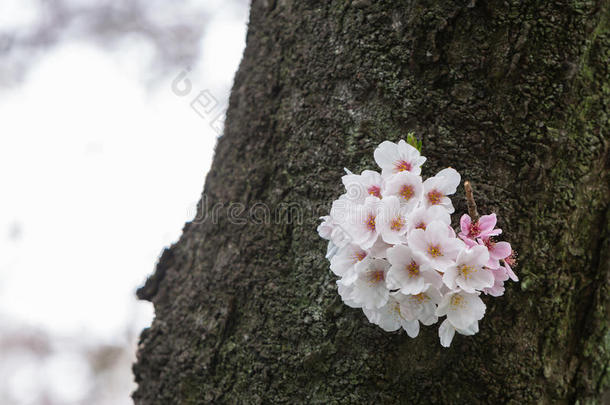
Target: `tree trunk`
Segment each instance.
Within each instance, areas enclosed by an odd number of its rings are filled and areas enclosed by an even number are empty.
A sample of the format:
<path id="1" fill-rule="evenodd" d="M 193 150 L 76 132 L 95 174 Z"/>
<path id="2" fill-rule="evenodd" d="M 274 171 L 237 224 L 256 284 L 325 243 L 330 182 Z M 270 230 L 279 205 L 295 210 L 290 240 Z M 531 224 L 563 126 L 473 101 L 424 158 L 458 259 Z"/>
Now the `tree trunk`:
<path id="1" fill-rule="evenodd" d="M 608 401 L 610 342 L 609 323 L 610 225 L 609 202 L 610 10 L 609 1 L 423 0 L 393 1 L 326 1 L 256 0 L 252 3 L 246 50 L 232 90 L 224 135 L 220 137 L 196 220 L 186 224 L 181 239 L 162 254 L 155 273 L 139 291 L 140 298 L 153 301 L 156 315 L 153 325 L 142 333 L 135 373 L 139 387 L 133 397 L 138 404 L 245 403 L 436 403 L 586 404 Z M 326 244 L 316 233 L 318 220 L 342 192 L 343 167 L 356 171 L 375 168 L 372 152 L 381 141 L 402 139 L 412 130 L 423 142 L 425 177 L 451 165 L 473 183 L 480 213 L 497 212 L 505 235 L 519 253 L 519 283 L 512 283 L 501 298 L 483 297 L 488 309 L 477 336 L 456 336 L 450 348 L 440 347 L 437 326 L 424 328 L 414 340 L 403 332 L 388 333 L 369 323 L 362 312 L 342 304 L 325 256 Z M 453 200 L 459 215 L 467 210 L 461 185 Z"/>

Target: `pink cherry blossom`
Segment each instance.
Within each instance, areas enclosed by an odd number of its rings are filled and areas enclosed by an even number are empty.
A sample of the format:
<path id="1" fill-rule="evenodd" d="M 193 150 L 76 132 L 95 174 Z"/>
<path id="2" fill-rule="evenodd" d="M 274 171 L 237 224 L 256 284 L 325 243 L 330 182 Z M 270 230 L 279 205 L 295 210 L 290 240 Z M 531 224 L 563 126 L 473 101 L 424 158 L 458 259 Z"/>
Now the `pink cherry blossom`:
<path id="1" fill-rule="evenodd" d="M 460 220 L 460 225 L 461 231 L 458 235 L 463 239 L 469 239 L 474 240 L 479 237 L 495 236 L 501 234 L 502 230 L 498 228 L 494 228 L 497 222 L 496 213 L 481 216 L 477 221 L 473 222 L 471 218 L 467 213 L 463 215 Z"/>
<path id="2" fill-rule="evenodd" d="M 517 253 L 513 250 L 512 250 L 510 255 L 507 257 L 503 259 L 504 265 L 504 267 L 507 271 L 507 273 L 511 280 L 516 282 L 519 280 L 515 273 L 513 272 L 512 267 L 514 267 L 515 266 L 517 261 L 516 256 L 517 258 Z"/>
<path id="3" fill-rule="evenodd" d="M 483 292 L 488 295 L 490 295 L 494 297 L 498 297 L 503 295 L 505 290 L 504 283 L 509 278 L 507 270 L 503 267 L 499 267 L 498 269 L 488 270 L 493 274 L 494 278 L 494 282 L 493 286 L 483 289 Z"/>
<path id="4" fill-rule="evenodd" d="M 477 240 L 480 245 L 486 246 L 489 252 L 489 261 L 487 265 L 490 269 L 496 269 L 500 267 L 500 263 L 499 260 L 507 258 L 511 254 L 512 250 L 510 244 L 504 241 L 499 242 L 495 242 L 491 237 L 484 237 L 482 238 L 478 238 Z"/>

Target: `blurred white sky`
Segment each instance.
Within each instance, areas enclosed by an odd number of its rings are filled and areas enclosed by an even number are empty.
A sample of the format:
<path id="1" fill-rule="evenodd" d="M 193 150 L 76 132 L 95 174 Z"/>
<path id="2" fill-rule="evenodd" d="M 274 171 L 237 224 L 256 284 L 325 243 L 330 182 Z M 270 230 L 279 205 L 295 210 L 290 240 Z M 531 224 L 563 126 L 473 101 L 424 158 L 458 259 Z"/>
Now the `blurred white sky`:
<path id="1" fill-rule="evenodd" d="M 36 1 L 34 0 L 3 0 L 0 4 L 0 27 L 12 29 L 27 26 L 33 23 L 40 15 L 35 5 Z"/>
<path id="2" fill-rule="evenodd" d="M 189 76 L 194 88 L 189 95 L 181 97 L 172 92 L 170 84 L 179 71 L 151 90 L 138 78 L 150 51 L 139 41 L 124 42 L 116 51 L 103 50 L 90 43 L 69 40 L 45 54 L 29 73 L 22 85 L 0 90 L 0 274 L 0 324 L 7 321 L 34 326 L 59 337 L 84 335 L 95 341 L 112 342 L 126 339 L 125 330 L 145 327 L 152 320 L 152 304 L 136 301 L 134 291 L 153 270 L 159 252 L 179 237 L 184 222 L 192 219 L 212 157 L 217 134 L 210 125 L 210 118 L 201 117 L 189 105 L 199 91 L 207 89 L 224 105 L 245 43 L 247 8 L 211 1 L 211 17 L 202 40 L 203 60 L 192 68 Z M 3 0 L 0 4 L 0 28 L 21 24 L 35 17 L 23 0 Z M 57 367 L 80 367 L 64 362 Z"/>

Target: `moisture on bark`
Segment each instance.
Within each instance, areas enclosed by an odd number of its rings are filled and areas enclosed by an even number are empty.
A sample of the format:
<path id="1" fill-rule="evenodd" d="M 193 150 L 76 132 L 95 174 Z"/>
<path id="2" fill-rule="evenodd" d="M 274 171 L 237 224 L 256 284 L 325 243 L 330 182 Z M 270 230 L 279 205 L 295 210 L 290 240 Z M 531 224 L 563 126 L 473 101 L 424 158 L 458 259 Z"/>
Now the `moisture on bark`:
<path id="1" fill-rule="evenodd" d="M 162 255 L 155 273 L 138 294 L 154 303 L 156 315 L 151 327 L 142 332 L 135 373 L 139 387 L 133 397 L 138 404 L 255 403 L 501 403 L 580 404 L 608 402 L 610 343 L 609 325 L 610 219 L 609 208 L 610 9 L 608 1 L 424 0 L 386 1 L 359 0 L 341 1 L 256 0 L 252 3 L 246 50 L 232 90 L 224 135 L 220 138 L 197 218 L 185 226 L 182 238 Z M 484 298 L 488 310 L 475 337 L 457 335 L 449 349 L 440 346 L 436 327 L 424 327 L 416 340 L 403 333 L 387 333 L 368 322 L 362 312 L 342 304 L 325 257 L 326 242 L 316 235 L 317 219 L 341 192 L 340 180 L 345 166 L 355 172 L 374 167 L 373 150 L 382 140 L 399 140 L 412 130 L 424 141 L 425 177 L 449 165 L 472 182 L 479 213 L 497 212 L 505 235 L 519 253 L 519 283 L 509 284 L 504 297 Z M 459 216 L 467 210 L 462 186 L 453 198 Z"/>

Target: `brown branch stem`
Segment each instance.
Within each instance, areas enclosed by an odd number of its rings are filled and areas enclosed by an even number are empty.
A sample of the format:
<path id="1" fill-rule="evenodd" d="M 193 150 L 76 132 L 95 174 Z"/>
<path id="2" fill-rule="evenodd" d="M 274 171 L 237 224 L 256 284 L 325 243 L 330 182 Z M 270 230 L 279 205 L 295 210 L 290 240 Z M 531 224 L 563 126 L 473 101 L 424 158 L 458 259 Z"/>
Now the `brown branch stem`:
<path id="1" fill-rule="evenodd" d="M 473 223 L 478 220 L 479 216 L 476 203 L 474 199 L 472 187 L 470 181 L 465 181 L 464 184 L 465 191 L 469 214 Z"/>

